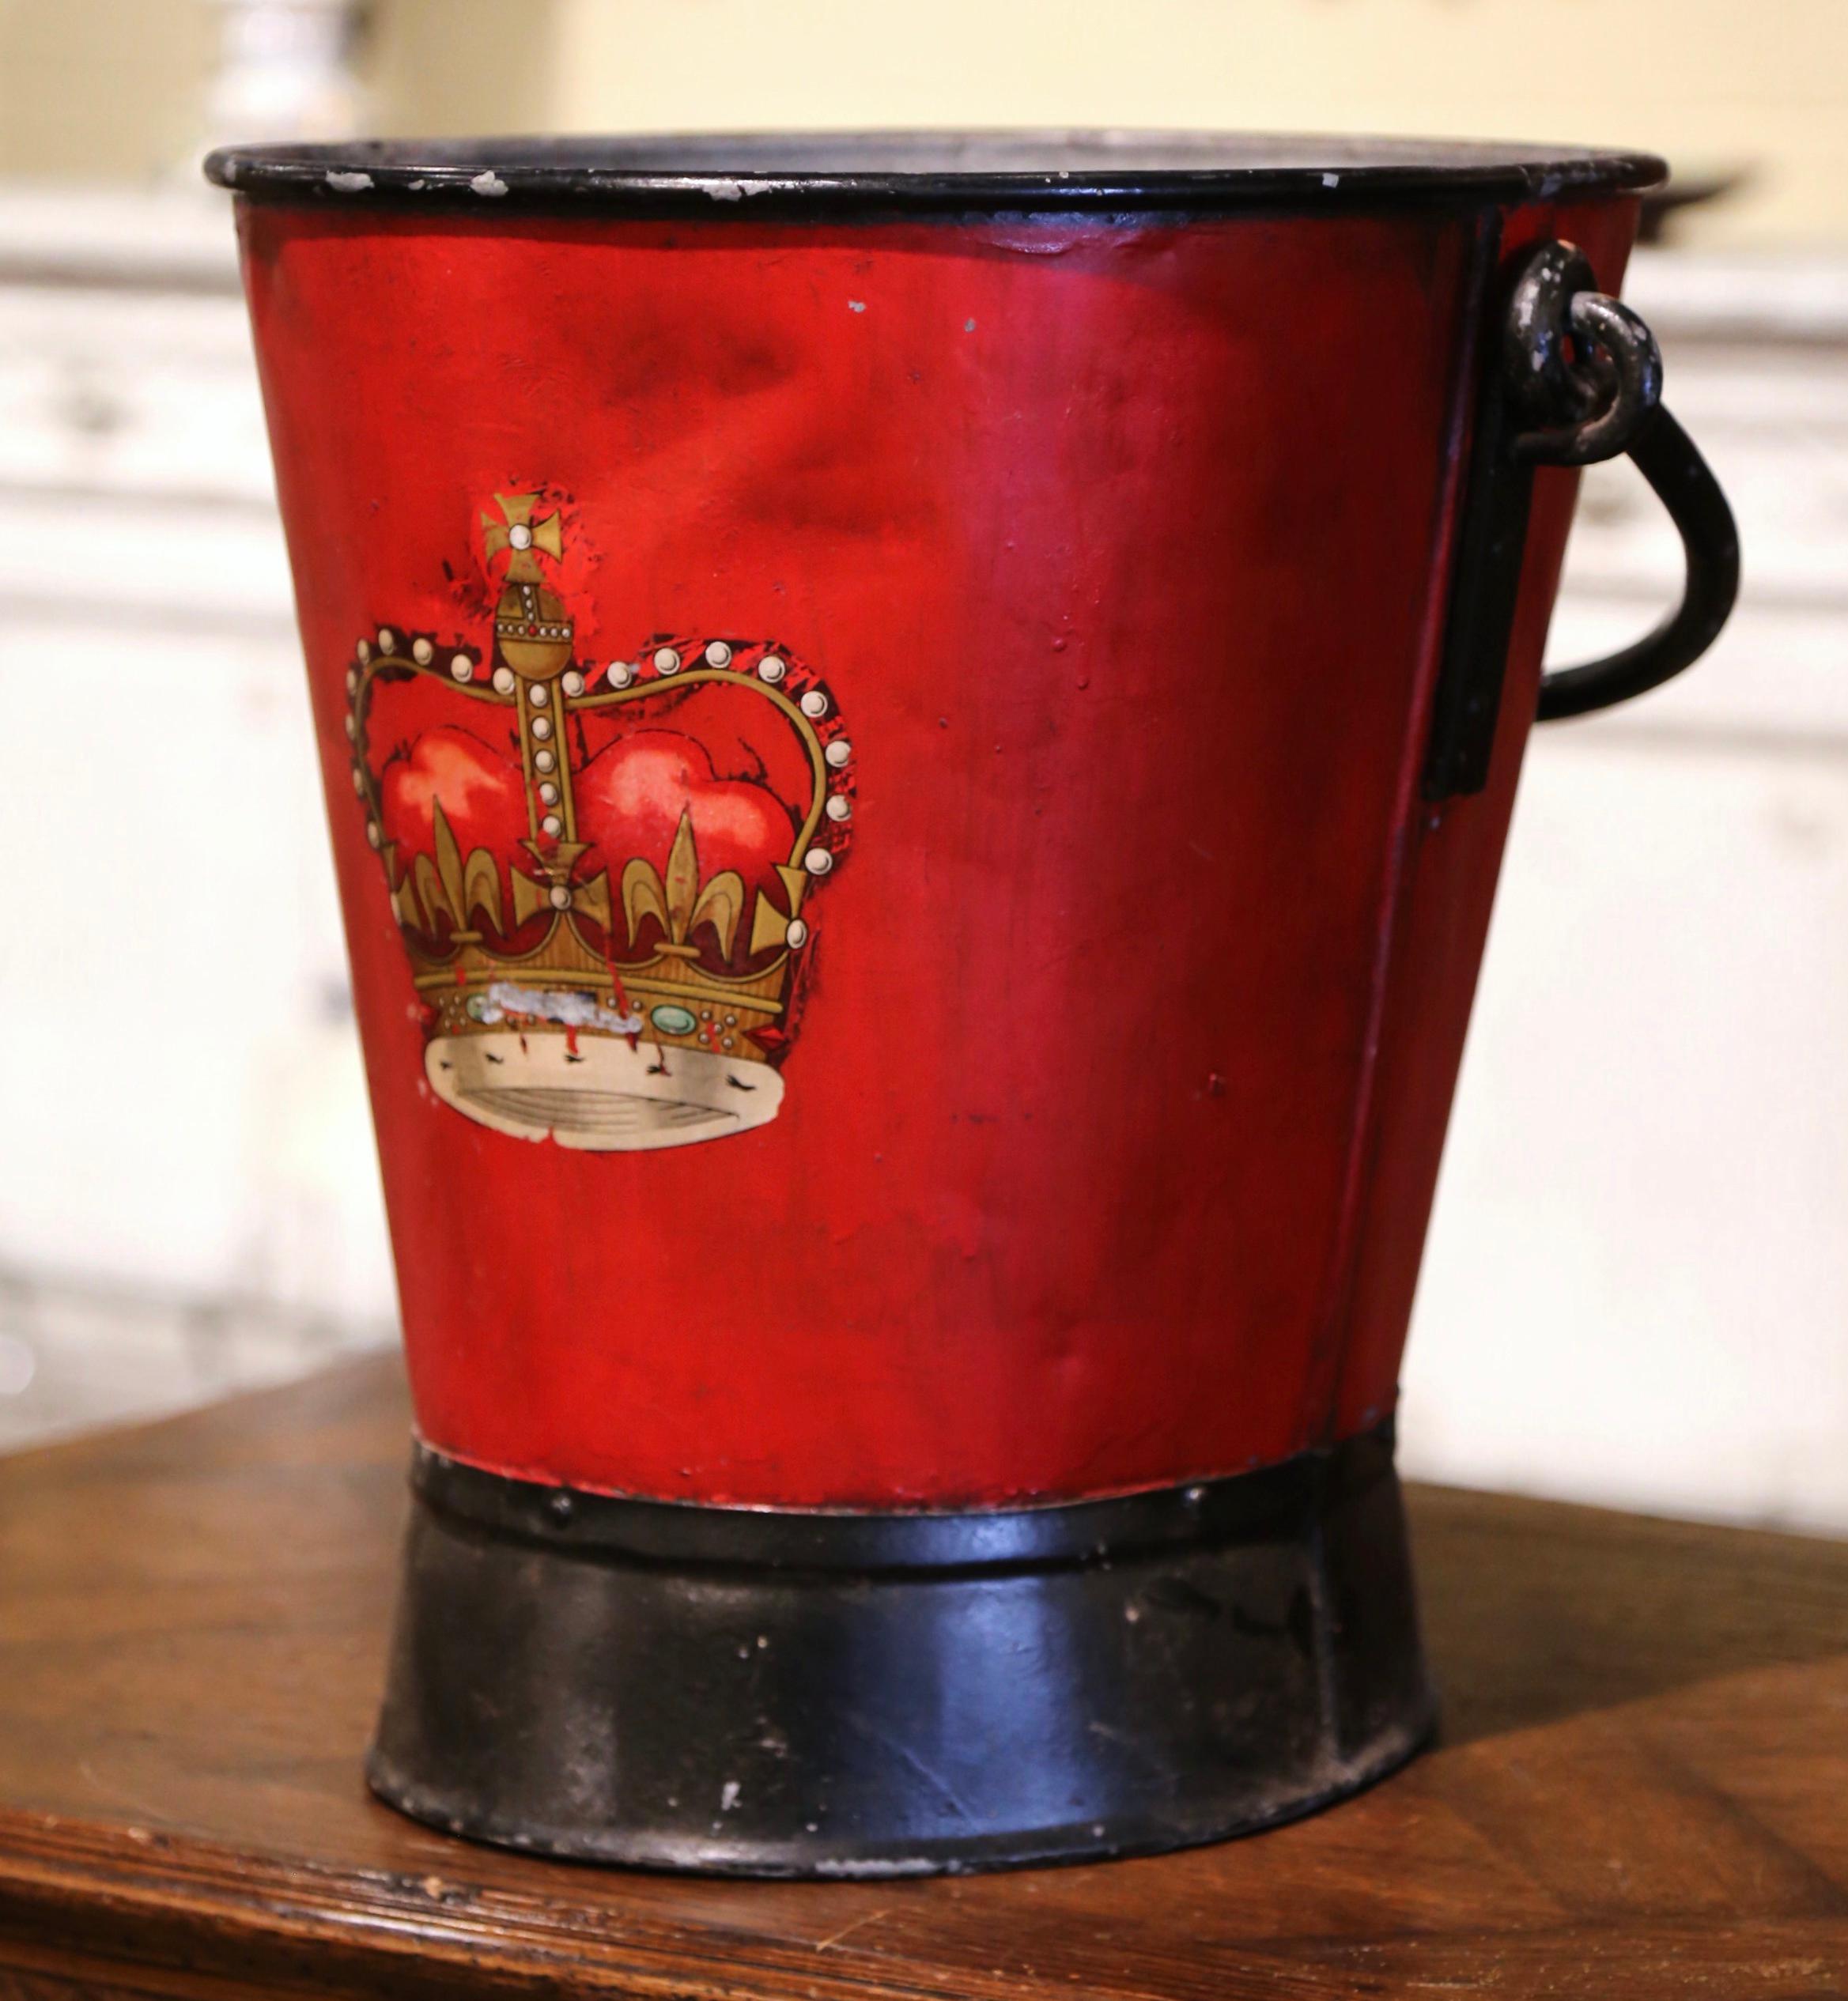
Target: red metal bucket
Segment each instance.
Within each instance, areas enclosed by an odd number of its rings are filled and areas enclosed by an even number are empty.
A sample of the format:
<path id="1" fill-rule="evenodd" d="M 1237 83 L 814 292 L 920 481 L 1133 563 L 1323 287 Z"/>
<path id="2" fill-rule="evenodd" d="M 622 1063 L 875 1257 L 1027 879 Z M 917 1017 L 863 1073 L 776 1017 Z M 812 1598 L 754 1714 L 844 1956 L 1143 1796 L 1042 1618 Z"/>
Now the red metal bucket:
<path id="1" fill-rule="evenodd" d="M 1390 1454 L 1395 1376 L 1573 494 L 1564 464 L 1630 447 L 1676 501 L 1691 552 L 1689 602 L 1649 651 L 1559 681 L 1552 705 L 1589 707 L 1674 671 L 1716 630 L 1731 591 L 1725 507 L 1656 397 L 1647 333 L 1611 301 L 1656 162 L 1627 156 L 1276 141 L 892 138 L 232 149 L 209 170 L 233 189 L 314 704 L 397 1264 L 419 1438 L 406 1597 L 372 1782 L 388 1799 L 460 1831 L 573 1855 L 773 1872 L 937 1867 L 1166 1845 L 1265 1823 L 1351 1789 L 1408 1754 L 1429 1722 Z"/>

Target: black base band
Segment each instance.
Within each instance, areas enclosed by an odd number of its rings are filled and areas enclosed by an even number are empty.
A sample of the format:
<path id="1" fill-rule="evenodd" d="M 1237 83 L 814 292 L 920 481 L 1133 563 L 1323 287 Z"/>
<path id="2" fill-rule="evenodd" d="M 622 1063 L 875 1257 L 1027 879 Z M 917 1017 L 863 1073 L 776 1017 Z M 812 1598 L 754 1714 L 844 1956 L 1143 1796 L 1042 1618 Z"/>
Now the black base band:
<path id="1" fill-rule="evenodd" d="M 576 1859 L 760 1875 L 881 1876 L 1158 1851 L 1268 1827 L 1352 1793 L 1407 1759 L 1432 1725 L 1389 1429 L 1241 1478 L 1103 1502 L 999 1512 L 876 1516 L 705 1508 L 588 1496 L 494 1477 L 420 1450 L 387 1693 L 368 1775 L 379 1795 L 413 1816 L 476 1839 Z"/>

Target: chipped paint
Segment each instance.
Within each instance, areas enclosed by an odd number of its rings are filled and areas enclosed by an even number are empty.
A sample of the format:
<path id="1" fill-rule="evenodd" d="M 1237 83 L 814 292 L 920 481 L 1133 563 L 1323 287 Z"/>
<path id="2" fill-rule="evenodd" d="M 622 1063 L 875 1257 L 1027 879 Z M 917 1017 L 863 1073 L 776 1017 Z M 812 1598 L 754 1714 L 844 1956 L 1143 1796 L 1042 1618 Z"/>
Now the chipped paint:
<path id="1" fill-rule="evenodd" d="M 370 173 L 361 171 L 346 171 L 330 169 L 324 176 L 326 183 L 338 192 L 352 194 L 366 191 L 374 186 L 373 178 Z"/>
<path id="2" fill-rule="evenodd" d="M 805 1859 L 804 1871 L 818 1878 L 849 1880 L 874 1880 L 940 1874 L 954 1875 L 966 1872 L 967 1865 L 954 1859 L 947 1861 L 927 1856 L 891 1858 L 839 1858 L 822 1856 Z"/>
<path id="3" fill-rule="evenodd" d="M 575 991 L 535 990 L 509 980 L 493 981 L 486 988 L 481 1020 L 492 1024 L 510 1019 L 538 1018 L 563 1025 L 570 1029 L 594 1028 L 627 1036 L 638 1033 L 644 1025 L 641 1014 L 621 1013 L 603 1006 L 592 995 Z"/>
<path id="4" fill-rule="evenodd" d="M 709 176 L 690 177 L 687 184 L 714 202 L 731 203 L 774 192 L 789 192 L 797 183 L 763 177 L 745 179 L 730 176 Z"/>
<path id="5" fill-rule="evenodd" d="M 864 313 L 867 309 L 866 301 L 849 299 L 847 303 L 849 310 L 856 313 Z"/>

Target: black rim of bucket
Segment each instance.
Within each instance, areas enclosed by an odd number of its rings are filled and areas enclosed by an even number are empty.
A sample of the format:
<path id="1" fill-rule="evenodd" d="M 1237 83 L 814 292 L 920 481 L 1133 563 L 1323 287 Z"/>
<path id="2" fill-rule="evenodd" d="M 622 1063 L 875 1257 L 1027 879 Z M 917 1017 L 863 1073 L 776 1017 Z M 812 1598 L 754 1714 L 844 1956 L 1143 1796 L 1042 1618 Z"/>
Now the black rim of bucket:
<path id="1" fill-rule="evenodd" d="M 697 215 L 712 219 L 884 213 L 1332 211 L 1429 204 L 1463 206 L 1640 194 L 1666 179 L 1666 165 L 1653 155 L 1629 151 L 1487 142 L 1233 134 L 1055 131 L 637 135 L 426 140 L 381 138 L 327 145 L 232 145 L 212 152 L 204 163 L 208 179 L 253 200 L 334 207 L 386 206 L 491 214 L 512 208 L 623 215 Z"/>

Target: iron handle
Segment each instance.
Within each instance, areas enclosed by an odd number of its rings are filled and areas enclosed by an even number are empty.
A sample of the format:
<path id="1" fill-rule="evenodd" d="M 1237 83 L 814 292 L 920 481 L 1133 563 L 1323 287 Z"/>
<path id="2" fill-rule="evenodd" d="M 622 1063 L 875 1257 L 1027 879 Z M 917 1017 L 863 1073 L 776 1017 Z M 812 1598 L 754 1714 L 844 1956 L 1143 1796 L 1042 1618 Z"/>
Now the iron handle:
<path id="1" fill-rule="evenodd" d="M 1662 371 L 1658 348 L 1646 323 L 1626 305 L 1595 290 L 1589 263 L 1570 246 L 1553 242 L 1530 254 L 1514 283 L 1502 359 L 1510 395 L 1537 427 L 1516 434 L 1510 444 L 1516 459 L 1527 463 L 1583 466 L 1627 452 L 1667 510 L 1683 542 L 1686 580 L 1677 608 L 1645 638 L 1607 658 L 1545 673 L 1540 688 L 1538 718 L 1546 721 L 1585 713 L 1642 693 L 1684 670 L 1706 650 L 1725 624 L 1737 596 L 1740 557 L 1736 527 L 1724 494 L 1693 441 L 1661 402 Z"/>
<path id="2" fill-rule="evenodd" d="M 1528 253 L 1510 289 L 1501 354 L 1484 380 L 1423 789 L 1430 799 L 1478 791 L 1487 782 L 1526 538 L 1533 470 L 1537 465 L 1585 466 L 1627 452 L 1669 513 L 1683 542 L 1686 579 L 1676 610 L 1646 636 L 1607 658 L 1544 673 L 1539 691 L 1538 719 L 1548 721 L 1588 712 L 1642 693 L 1683 670 L 1705 652 L 1725 624 L 1737 595 L 1740 559 L 1737 530 L 1728 502 L 1698 449 L 1661 402 L 1661 364 L 1653 334 L 1631 309 L 1597 290 L 1588 261 L 1572 245 L 1550 241 Z"/>

